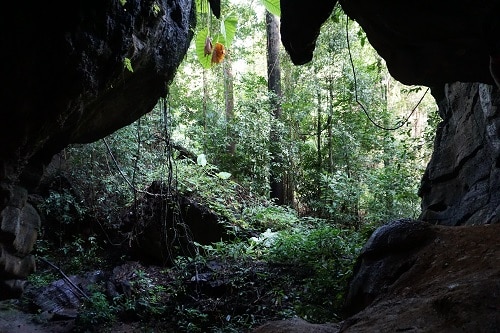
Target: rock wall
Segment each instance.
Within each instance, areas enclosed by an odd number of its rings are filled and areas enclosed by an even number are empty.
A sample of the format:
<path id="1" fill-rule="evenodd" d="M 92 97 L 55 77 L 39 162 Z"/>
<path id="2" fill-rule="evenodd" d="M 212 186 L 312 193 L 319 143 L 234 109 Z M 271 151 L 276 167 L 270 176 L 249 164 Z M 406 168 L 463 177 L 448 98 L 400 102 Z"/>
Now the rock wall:
<path id="1" fill-rule="evenodd" d="M 439 102 L 439 112 L 443 120 L 439 125 L 436 135 L 434 151 L 422 180 L 421 188 L 419 193 L 422 198 L 422 212 L 420 219 L 436 224 L 449 225 L 466 225 L 496 223 L 500 222 L 500 91 L 496 87 L 479 83 L 457 83 L 445 85 L 443 96 Z"/>
<path id="2" fill-rule="evenodd" d="M 34 260 L 29 253 L 35 241 L 40 222 L 37 212 L 30 203 L 28 194 L 36 186 L 52 156 L 71 143 L 83 143 L 95 141 L 133 122 L 153 108 L 160 97 L 167 95 L 167 88 L 186 52 L 192 38 L 195 21 L 194 0 L 77 0 L 65 7 L 61 3 L 28 0 L 16 4 L 0 12 L 0 42 L 4 49 L 0 56 L 2 87 L 0 94 L 2 105 L 0 115 L 0 299 L 19 293 L 22 288 L 22 279 L 35 269 Z"/>

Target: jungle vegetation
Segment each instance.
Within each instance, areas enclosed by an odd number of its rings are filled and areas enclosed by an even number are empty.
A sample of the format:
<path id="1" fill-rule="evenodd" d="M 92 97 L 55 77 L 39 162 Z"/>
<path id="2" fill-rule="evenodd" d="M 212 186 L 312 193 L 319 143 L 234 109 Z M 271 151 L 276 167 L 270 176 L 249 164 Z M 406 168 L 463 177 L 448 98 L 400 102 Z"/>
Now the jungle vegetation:
<path id="1" fill-rule="evenodd" d="M 155 271 L 138 271 L 134 282 L 138 292 L 133 296 L 110 299 L 96 286 L 77 319 L 82 331 L 92 331 L 93 327 L 109 327 L 125 313 L 131 314 L 147 328 L 151 319 L 162 320 L 173 332 L 242 332 L 270 319 L 298 316 L 313 322 L 337 321 L 342 318 L 342 302 L 355 259 L 367 238 L 377 226 L 397 218 L 418 217 L 420 200 L 417 194 L 420 180 L 430 156 L 438 117 L 433 99 L 424 87 L 403 85 L 392 78 L 382 58 L 374 51 L 361 28 L 337 7 L 323 27 L 312 62 L 302 66 L 293 66 L 270 28 L 280 20 L 257 1 L 223 1 L 220 21 L 211 15 L 207 5 L 199 1 L 198 25 L 192 45 L 166 95 L 152 111 L 134 123 L 97 142 L 71 146 L 61 152 L 64 162 L 56 167 L 55 174 L 63 174 L 71 189 L 54 181 L 40 209 L 59 231 L 52 236 L 46 223 L 46 236 L 38 239 L 36 255 L 52 258 L 68 275 L 119 264 L 105 259 L 111 245 L 102 230 L 111 230 L 120 224 L 119 218 L 124 207 L 130 207 L 153 181 L 162 181 L 182 194 L 193 195 L 232 228 L 232 239 L 206 245 L 193 243 L 198 250 L 194 255 L 175 255 L 170 264 Z M 213 262 L 225 263 L 226 285 L 232 286 L 214 298 L 187 284 L 195 269 Z M 44 285 L 57 277 L 50 269 L 42 269 L 30 279 L 33 284 Z M 82 226 L 89 221 L 99 226 L 89 231 Z M 169 283 L 162 283 L 158 276 L 170 276 Z"/>

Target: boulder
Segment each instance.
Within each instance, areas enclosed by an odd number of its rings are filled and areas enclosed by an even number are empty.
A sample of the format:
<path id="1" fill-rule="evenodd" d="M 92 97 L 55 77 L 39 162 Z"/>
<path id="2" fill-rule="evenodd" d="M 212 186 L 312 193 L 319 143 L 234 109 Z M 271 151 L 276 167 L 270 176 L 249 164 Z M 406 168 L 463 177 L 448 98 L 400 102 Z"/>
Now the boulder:
<path id="1" fill-rule="evenodd" d="M 9 50 L 1 54 L 3 88 L 0 92 L 3 105 L 0 111 L 0 243 L 0 281 L 22 279 L 35 269 L 34 260 L 29 253 L 37 236 L 40 220 L 36 211 L 27 199 L 27 194 L 35 188 L 52 156 L 71 143 L 85 143 L 97 140 L 132 122 L 153 109 L 160 97 L 166 96 L 168 86 L 185 54 L 192 38 L 195 21 L 194 5 L 192 0 L 127 1 L 109 0 L 76 1 L 65 7 L 59 3 L 28 0 L 10 7 L 0 14 L 2 32 L 0 42 Z M 7 288 L 1 287 L 0 298 L 9 293 Z"/>

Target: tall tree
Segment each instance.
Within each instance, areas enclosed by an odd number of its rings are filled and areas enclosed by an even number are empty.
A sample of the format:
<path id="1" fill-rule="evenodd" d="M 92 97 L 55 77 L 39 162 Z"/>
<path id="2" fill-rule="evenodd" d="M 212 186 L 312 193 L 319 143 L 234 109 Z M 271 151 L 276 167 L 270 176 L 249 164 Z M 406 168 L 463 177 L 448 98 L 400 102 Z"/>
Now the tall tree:
<path id="1" fill-rule="evenodd" d="M 227 137 L 228 143 L 226 147 L 227 152 L 230 156 L 234 155 L 236 148 L 236 143 L 231 129 L 231 125 L 233 121 L 235 116 L 234 111 L 234 78 L 232 70 L 232 65 L 231 60 L 229 54 L 227 54 L 223 65 L 224 71 L 224 86 L 225 108 L 225 114 L 227 130 Z"/>
<path id="2" fill-rule="evenodd" d="M 277 18 L 266 9 L 266 25 L 267 47 L 267 62 L 268 88 L 273 118 L 271 123 L 270 140 L 270 152 L 271 156 L 270 177 L 270 197 L 275 200 L 277 204 L 285 204 L 285 195 L 282 170 L 283 160 L 279 151 L 281 139 L 278 128 L 281 117 L 281 99 L 282 95 L 281 88 L 281 73 L 279 57 L 280 43 L 280 38 L 278 22 Z"/>

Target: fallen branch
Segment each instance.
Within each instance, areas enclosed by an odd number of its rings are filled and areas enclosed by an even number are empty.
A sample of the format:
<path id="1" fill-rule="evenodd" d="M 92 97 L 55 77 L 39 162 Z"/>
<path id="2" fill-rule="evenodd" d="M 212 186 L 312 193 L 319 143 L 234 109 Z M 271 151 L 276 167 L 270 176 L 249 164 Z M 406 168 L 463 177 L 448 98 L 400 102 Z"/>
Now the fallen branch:
<path id="1" fill-rule="evenodd" d="M 42 257 L 39 257 L 40 260 L 44 262 L 50 266 L 55 270 L 62 275 L 64 280 L 72 287 L 77 291 L 84 297 L 89 301 L 91 300 L 89 296 L 80 288 L 72 282 L 70 278 L 58 267 L 46 259 Z"/>

